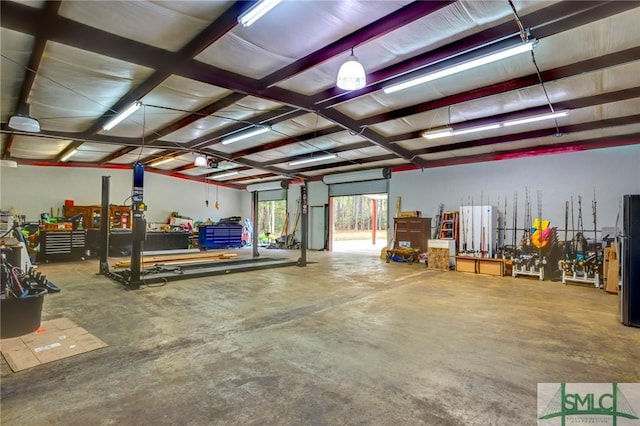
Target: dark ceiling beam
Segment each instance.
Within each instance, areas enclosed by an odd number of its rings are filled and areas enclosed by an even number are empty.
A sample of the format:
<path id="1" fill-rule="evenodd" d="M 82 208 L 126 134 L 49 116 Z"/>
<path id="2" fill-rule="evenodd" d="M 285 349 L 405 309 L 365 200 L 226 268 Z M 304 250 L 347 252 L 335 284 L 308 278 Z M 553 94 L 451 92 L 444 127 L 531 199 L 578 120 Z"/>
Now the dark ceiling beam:
<path id="1" fill-rule="evenodd" d="M 238 158 L 247 156 L 278 148 L 292 144 L 299 143 L 342 131 L 345 130 L 339 126 L 332 126 L 330 127 L 300 135 L 271 142 L 265 144 L 235 152 L 232 154 L 232 158 Z M 371 146 L 368 142 L 367 146 Z"/>
<path id="2" fill-rule="evenodd" d="M 15 138 L 15 134 L 9 134 L 5 143 L 3 147 L 2 148 L 2 152 L 0 156 L 1 159 L 10 159 L 11 157 L 11 147 L 13 143 Z"/>
<path id="3" fill-rule="evenodd" d="M 189 78 L 192 73 L 198 76 L 197 80 L 247 94 L 254 93 L 258 90 L 255 80 L 214 67 L 191 59 L 185 60 L 186 53 L 168 51 L 141 43 L 127 38 L 91 27 L 58 15 L 51 21 L 49 37 L 50 40 L 83 50 L 147 67 L 156 70 Z M 41 23 L 39 9 L 12 2 L 2 2 L 2 27 L 32 35 L 37 32 Z M 236 2 L 225 12 L 224 25 L 218 30 L 213 22 L 208 28 L 212 33 L 219 32 L 223 35 L 228 31 L 228 22 L 234 21 L 241 12 L 250 6 L 252 2 Z M 127 106 L 140 96 L 129 96 L 126 103 L 124 98 L 114 105 L 120 107 Z M 193 53 L 202 47 L 202 39 L 190 47 Z M 138 90 L 137 94 L 144 92 L 143 88 Z"/>
<path id="4" fill-rule="evenodd" d="M 525 147 L 512 150 L 503 150 L 490 153 L 458 157 L 429 161 L 425 168 L 431 168 L 475 163 L 519 158 L 533 156 L 555 154 L 580 151 L 625 146 L 640 144 L 640 132 L 626 135 L 610 137 L 605 137 L 554 144 Z M 407 170 L 406 166 L 401 169 Z"/>
<path id="5" fill-rule="evenodd" d="M 319 64 L 336 56 L 344 53 L 357 46 L 380 37 L 428 15 L 456 1 L 452 0 L 439 1 L 415 1 L 369 24 L 354 32 L 347 35 L 323 48 L 300 59 L 259 80 L 259 86 L 268 87 Z"/>
<path id="6" fill-rule="evenodd" d="M 367 148 L 371 148 L 371 144 L 368 142 L 359 142 L 353 144 L 345 145 L 329 149 L 314 151 L 313 155 L 338 154 L 342 152 L 346 152 L 361 149 Z M 261 162 L 262 166 L 268 166 L 297 160 L 301 160 L 305 159 L 310 158 L 312 154 L 309 154 L 305 156 L 296 155 L 278 159 Z"/>
<path id="7" fill-rule="evenodd" d="M 474 140 L 452 144 L 448 144 L 428 147 L 412 152 L 417 155 L 422 155 L 434 153 L 456 151 L 456 150 L 486 146 L 551 136 L 555 135 L 557 131 L 555 127 L 548 128 L 481 139 Z M 575 133 L 602 129 L 633 124 L 640 122 L 640 114 L 628 116 L 606 119 L 572 125 L 562 126 L 558 128 L 559 132 L 563 135 Z M 561 140 L 560 136 L 557 140 Z"/>
<path id="8" fill-rule="evenodd" d="M 235 183 L 242 182 L 259 179 L 263 179 L 268 178 L 276 176 L 275 175 L 271 173 L 268 173 L 264 174 L 248 176 L 239 177 L 241 178 L 230 179 L 231 182 Z"/>
<path id="9" fill-rule="evenodd" d="M 151 46 L 82 24 L 59 15 L 52 20 L 53 26 L 49 35 L 50 40 L 73 47 L 155 69 L 163 69 L 177 57 L 175 53 Z M 28 34 L 34 35 L 42 24 L 39 9 L 15 2 L 2 2 L 2 27 Z"/>
<path id="10" fill-rule="evenodd" d="M 102 135 L 96 135 L 90 140 L 94 142 L 123 145 L 124 144 L 134 148 L 142 148 L 149 146 L 141 144 L 139 138 L 123 138 L 105 137 Z M 230 155 L 213 149 L 205 150 L 208 155 L 214 156 L 223 160 L 247 166 L 252 168 L 261 169 L 263 168 L 259 162 L 252 161 L 245 159 L 232 159 Z M 59 139 L 73 139 L 77 133 L 60 132 L 50 131 L 42 131 L 38 134 L 30 134 L 30 136 Z M 295 174 L 293 174 L 288 171 L 269 166 L 269 170 L 288 178 L 300 178 Z M 57 162 L 72 146 L 77 147 L 81 145 L 83 141 L 75 141 L 67 147 L 63 153 L 57 157 Z M 12 129 L 8 128 L 7 123 L 0 123 L 0 130 L 7 133 L 13 133 Z M 170 146 L 152 145 L 151 148 L 159 148 L 174 149 L 176 146 Z"/>
<path id="11" fill-rule="evenodd" d="M 59 16 L 54 23 L 51 40 L 96 53 L 161 70 L 170 66 L 172 73 L 188 78 L 236 91 L 266 98 L 308 111 L 314 111 L 315 107 L 310 101 L 308 96 L 289 91 L 278 87 L 265 88 L 260 86 L 257 81 L 195 60 L 185 62 L 176 54 L 86 26 Z M 403 158 L 408 159 L 401 148 L 389 145 L 382 137 L 375 132 L 365 129 L 365 138 Z M 357 133 L 361 130 L 355 121 L 340 113 L 331 112 L 334 121 L 346 129 Z M 29 15 L 25 16 L 10 11 L 8 19 L 10 25 L 33 28 L 29 22 Z M 3 25 L 7 17 L 3 10 Z"/>
<path id="12" fill-rule="evenodd" d="M 397 145 L 393 146 L 390 139 L 381 135 L 367 127 L 363 127 L 355 120 L 335 109 L 327 109 L 318 113 L 327 119 L 335 122 L 341 125 L 347 130 L 351 131 L 375 145 L 384 148 L 399 157 L 420 166 L 422 165 L 422 161 L 418 159 L 409 151 Z"/>
<path id="13" fill-rule="evenodd" d="M 460 93 L 418 104 L 405 107 L 375 115 L 359 120 L 360 125 L 371 125 L 405 117 L 435 109 L 449 106 L 498 94 L 533 86 L 539 85 L 539 80 L 536 74 L 526 76 Z M 541 72 L 542 81 L 548 82 L 599 70 L 637 60 L 640 55 L 640 46 L 586 60 L 565 66 Z"/>
<path id="14" fill-rule="evenodd" d="M 244 121 L 237 122 L 234 124 L 202 136 L 183 145 L 191 149 L 198 149 L 204 146 L 219 143 L 224 136 L 234 133 L 249 129 L 258 125 L 274 125 L 303 115 L 307 113 L 306 111 L 284 107 L 269 111 Z"/>
<path id="15" fill-rule="evenodd" d="M 628 89 L 564 101 L 554 103 L 554 111 L 570 110 L 591 107 L 608 103 L 628 100 L 640 97 L 640 86 Z M 549 113 L 550 111 L 548 106 L 540 106 L 516 111 L 508 113 L 457 123 L 451 127 L 458 130 L 510 120 Z M 399 134 L 388 137 L 389 141 L 394 142 L 400 142 L 421 137 L 425 129 L 417 131 Z"/>
<path id="16" fill-rule="evenodd" d="M 391 160 L 398 159 L 397 156 L 390 154 L 384 154 L 378 156 L 361 158 L 363 159 L 348 160 L 321 165 L 317 165 L 305 168 L 304 171 L 299 171 L 303 174 L 307 172 L 315 171 L 328 170 L 340 167 L 359 165 L 364 165 L 375 162 L 382 161 L 386 161 Z"/>
<path id="17" fill-rule="evenodd" d="M 38 27 L 38 31 L 34 34 L 35 38 L 32 50 L 24 75 L 23 81 L 17 101 L 15 110 L 18 111 L 20 107 L 26 104 L 34 82 L 37 73 L 39 69 L 44 50 L 46 46 L 49 33 L 51 29 L 50 27 L 53 23 L 60 7 L 62 1 L 49 1 L 44 3 L 43 8 L 40 12 L 39 22 L 42 24 Z"/>
<path id="18" fill-rule="evenodd" d="M 246 96 L 246 95 L 234 92 L 202 108 L 197 111 L 192 113 L 161 129 L 157 130 L 151 135 L 145 137 L 145 141 L 148 143 L 152 143 L 196 121 L 211 115 L 220 110 L 234 104 Z"/>
<path id="19" fill-rule="evenodd" d="M 408 73 L 418 73 L 429 65 L 439 62 L 476 48 L 510 37 L 518 36 L 518 28 L 512 20 L 448 44 L 367 75 L 370 84 L 365 89 L 345 93 L 334 87 L 312 96 L 314 103 L 324 107 L 330 107 L 338 104 L 379 90 L 393 82 L 408 79 Z M 559 2 L 522 17 L 525 26 L 532 29 L 532 36 L 540 38 L 546 37 L 637 7 L 636 2 L 576 1 L 570 2 Z"/>
<path id="20" fill-rule="evenodd" d="M 125 147 L 114 152 L 104 157 L 100 160 L 100 164 L 103 165 L 123 155 L 127 154 L 136 149 L 136 147 L 134 147 L 128 146 L 130 147 Z"/>
<path id="21" fill-rule="evenodd" d="M 54 18 L 56 17 L 62 1 L 50 1 L 45 3 L 42 9 L 38 11 L 39 15 L 39 20 L 42 24 L 33 35 L 35 39 L 31 53 L 25 69 L 21 87 L 14 108 L 14 113 L 28 113 L 28 99 L 31 92 L 36 75 L 39 69 L 48 37 Z M 12 136 L 6 145 L 2 149 L 1 158 L 10 157 L 10 149 L 13 142 Z M 4 4 L 1 9 L 4 13 Z"/>
<path id="22" fill-rule="evenodd" d="M 145 81 L 121 98 L 101 117 L 87 130 L 88 135 L 99 132 L 106 123 L 118 112 L 126 108 L 134 102 L 141 99 L 172 75 L 175 68 L 180 64 L 188 62 L 237 25 L 237 18 L 247 7 L 247 2 L 235 2 L 224 13 L 212 22 L 203 30 L 178 51 L 172 54 L 174 60 L 159 67 L 155 67 L 156 71 Z M 243 97 L 241 94 L 230 95 L 229 104 L 234 102 Z M 160 135 L 155 135 L 155 139 L 176 130 L 175 125 L 170 125 L 171 131 L 166 131 Z M 194 113 L 192 121 L 184 120 L 185 125 L 202 117 Z M 204 109 L 210 113 L 216 111 L 211 108 L 215 103 Z"/>

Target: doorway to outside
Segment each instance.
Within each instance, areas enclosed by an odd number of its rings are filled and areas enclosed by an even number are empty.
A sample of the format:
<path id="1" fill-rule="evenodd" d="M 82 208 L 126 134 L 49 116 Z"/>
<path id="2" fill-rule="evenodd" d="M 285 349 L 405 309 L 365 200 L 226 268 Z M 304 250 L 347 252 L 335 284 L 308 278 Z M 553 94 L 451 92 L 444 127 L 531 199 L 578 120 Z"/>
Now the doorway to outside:
<path id="1" fill-rule="evenodd" d="M 254 230 L 258 233 L 258 247 L 274 247 L 279 244 L 278 239 L 286 238 L 287 230 L 287 203 L 285 199 L 280 200 L 264 201 L 258 201 L 258 223 Z"/>
<path id="2" fill-rule="evenodd" d="M 378 255 L 387 244 L 388 214 L 387 194 L 368 194 L 364 195 L 337 196 L 331 198 L 332 209 L 331 213 L 332 221 L 331 225 L 332 251 L 341 252 L 374 253 Z"/>

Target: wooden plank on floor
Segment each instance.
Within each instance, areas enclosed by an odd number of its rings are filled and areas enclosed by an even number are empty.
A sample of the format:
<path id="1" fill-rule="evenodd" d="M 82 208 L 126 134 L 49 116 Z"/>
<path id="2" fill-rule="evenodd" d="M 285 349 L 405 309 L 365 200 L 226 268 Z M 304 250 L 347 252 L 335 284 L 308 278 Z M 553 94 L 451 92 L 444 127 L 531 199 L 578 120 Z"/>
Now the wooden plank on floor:
<path id="1" fill-rule="evenodd" d="M 211 261 L 234 258 L 238 256 L 236 253 L 227 253 L 223 252 L 219 253 L 214 253 L 205 252 L 201 253 L 197 253 L 180 255 L 160 256 L 151 256 L 143 257 L 141 264 L 144 266 L 150 266 L 156 264 L 165 264 L 171 262 L 181 261 L 185 262 L 202 261 L 206 260 Z M 123 260 L 114 264 L 113 267 L 118 268 L 125 268 L 130 267 L 131 263 L 130 260 Z"/>

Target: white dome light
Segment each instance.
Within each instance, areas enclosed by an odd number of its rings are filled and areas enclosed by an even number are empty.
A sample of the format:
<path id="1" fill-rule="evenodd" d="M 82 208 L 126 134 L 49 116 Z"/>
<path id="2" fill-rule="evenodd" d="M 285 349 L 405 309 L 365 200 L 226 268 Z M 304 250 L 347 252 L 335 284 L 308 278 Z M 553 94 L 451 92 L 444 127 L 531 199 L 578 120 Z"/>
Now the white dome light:
<path id="1" fill-rule="evenodd" d="M 197 167 L 207 167 L 208 163 L 207 158 L 201 155 L 199 155 L 195 158 L 194 165 Z"/>
<path id="2" fill-rule="evenodd" d="M 366 86 L 366 76 L 364 68 L 358 61 L 356 57 L 353 53 L 353 48 L 351 54 L 340 68 L 337 77 L 337 87 L 344 90 L 357 90 Z"/>

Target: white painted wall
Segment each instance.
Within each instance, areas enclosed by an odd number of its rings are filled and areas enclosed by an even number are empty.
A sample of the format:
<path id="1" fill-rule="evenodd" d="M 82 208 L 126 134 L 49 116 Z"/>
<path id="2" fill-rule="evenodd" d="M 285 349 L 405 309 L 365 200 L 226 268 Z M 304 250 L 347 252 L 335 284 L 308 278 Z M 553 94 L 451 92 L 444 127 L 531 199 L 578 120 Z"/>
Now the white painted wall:
<path id="1" fill-rule="evenodd" d="M 614 226 L 622 194 L 640 193 L 640 145 L 499 161 L 394 173 L 390 182 L 389 205 L 392 216 L 397 195 L 402 197 L 402 210 L 421 210 L 426 217 L 435 217 L 439 203 L 445 203 L 445 210 L 457 210 L 462 200 L 466 204 L 469 196 L 473 196 L 475 204 L 480 204 L 480 195 L 495 205 L 500 195 L 500 211 L 507 195 L 507 227 L 511 226 L 514 190 L 518 192 L 518 224 L 523 225 L 525 187 L 529 188 L 532 194 L 532 216 L 537 216 L 536 191 L 542 191 L 543 217 L 551 221 L 551 226 L 564 227 L 565 202 L 573 195 L 576 219 L 577 215 L 577 195 L 583 196 L 582 212 L 585 231 L 593 229 L 591 203 L 596 189 L 599 230 L 603 226 Z M 85 168 L 41 167 L 0 168 L 0 207 L 4 210 L 13 209 L 19 214 L 25 214 L 28 220 L 38 220 L 40 213 L 62 205 L 65 199 L 73 199 L 76 205 L 100 204 L 101 176 L 111 175 L 111 204 L 123 204 L 131 192 L 132 176 L 131 171 Z M 201 221 L 210 218 L 214 221 L 227 216 L 251 217 L 251 195 L 246 191 L 218 187 L 219 210 L 215 209 L 216 187 L 202 183 L 169 177 L 148 172 L 145 175 L 145 201 L 148 205 L 147 220 L 164 222 L 172 210 Z M 310 206 L 323 204 L 328 201 L 327 186 L 320 182 L 312 182 L 309 186 L 308 202 Z M 300 194 L 300 185 L 290 185 L 288 192 L 288 210 L 293 221 Z M 208 197 L 210 206 L 204 205 Z M 300 225 L 296 234 L 300 237 Z"/>
<path id="2" fill-rule="evenodd" d="M 551 221 L 551 226 L 564 230 L 565 204 L 573 195 L 575 220 L 577 225 L 577 196 L 582 195 L 582 214 L 585 233 L 590 238 L 592 234 L 587 230 L 593 230 L 592 209 L 593 192 L 595 188 L 597 204 L 597 227 L 614 226 L 623 194 L 640 193 L 640 145 L 630 146 L 571 153 L 558 154 L 473 164 L 394 173 L 390 182 L 389 205 L 395 206 L 396 197 L 401 196 L 401 210 L 421 210 L 424 217 L 436 217 L 439 203 L 444 203 L 446 210 L 458 210 L 461 200 L 466 204 L 469 196 L 473 196 L 474 204 L 479 205 L 482 192 L 485 205 L 488 199 L 495 206 L 500 196 L 500 212 L 504 207 L 504 197 L 507 196 L 507 228 L 512 226 L 514 190 L 518 192 L 518 228 L 524 223 L 525 187 L 531 191 L 532 219 L 537 216 L 537 190 L 542 192 L 542 216 Z"/>
<path id="3" fill-rule="evenodd" d="M 0 209 L 11 210 L 18 214 L 26 215 L 27 221 L 37 221 L 43 212 L 49 212 L 52 206 L 55 212 L 62 207 L 65 199 L 72 199 L 76 205 L 99 205 L 101 200 L 102 176 L 110 176 L 110 204 L 130 204 L 132 180 L 132 171 L 111 169 L 21 166 L 15 168 L 0 168 Z M 146 172 L 144 178 L 144 200 L 148 207 L 146 217 L 149 222 L 166 222 L 172 210 L 196 220 L 205 220 L 209 218 L 215 221 L 223 217 L 236 216 L 249 217 L 250 205 L 243 197 L 247 192 Z M 219 210 L 215 209 L 216 195 L 219 203 Z M 209 199 L 208 208 L 204 202 Z"/>

